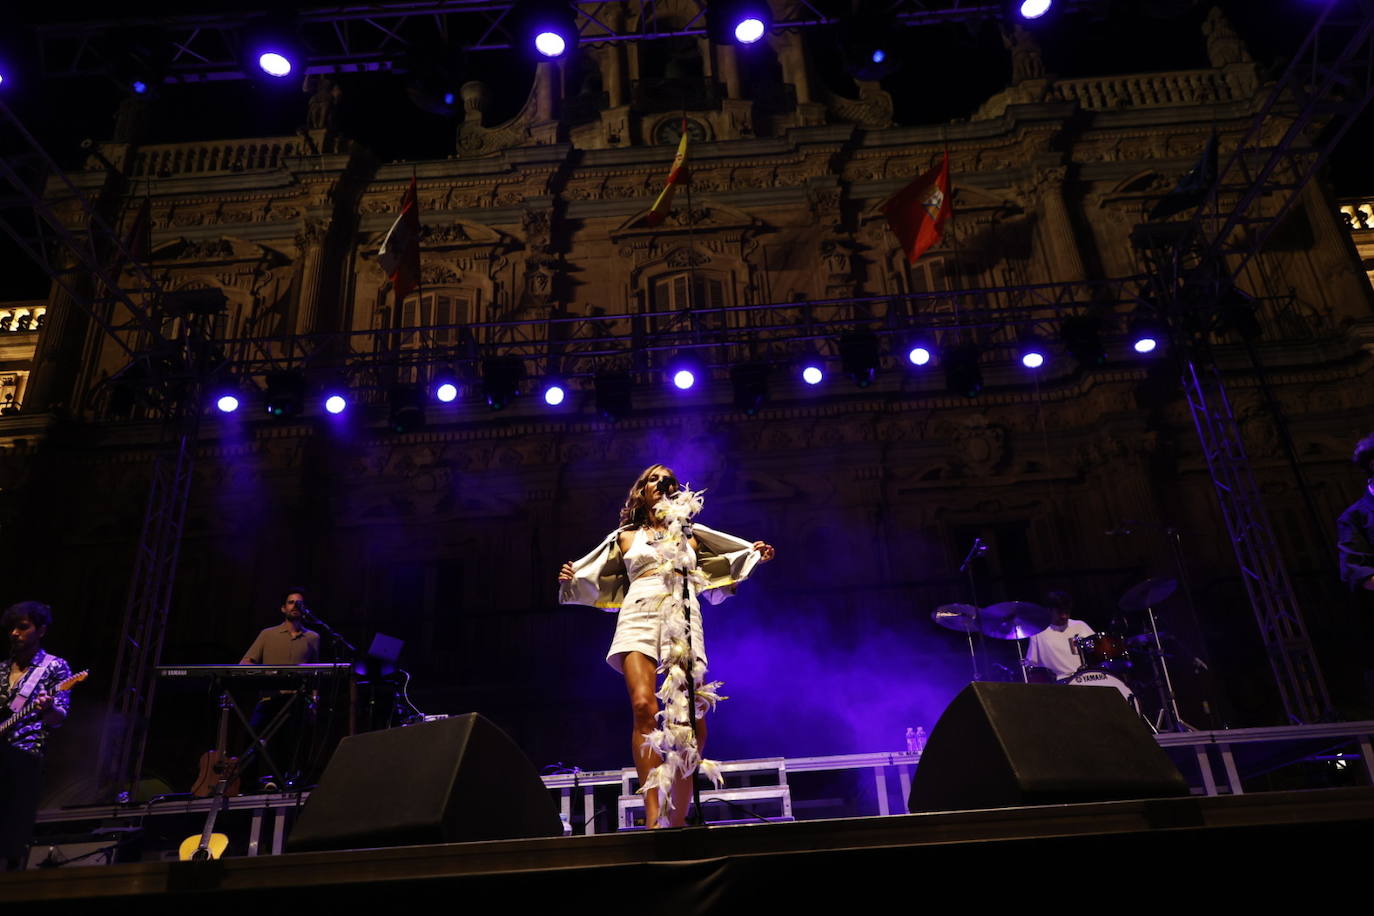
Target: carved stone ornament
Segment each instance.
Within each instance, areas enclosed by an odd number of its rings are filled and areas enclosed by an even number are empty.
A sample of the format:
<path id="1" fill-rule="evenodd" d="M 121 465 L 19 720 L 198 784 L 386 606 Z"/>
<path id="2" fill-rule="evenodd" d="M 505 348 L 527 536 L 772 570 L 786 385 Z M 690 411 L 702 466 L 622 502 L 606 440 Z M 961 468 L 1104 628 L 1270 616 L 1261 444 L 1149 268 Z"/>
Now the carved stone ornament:
<path id="1" fill-rule="evenodd" d="M 989 422 L 985 416 L 979 415 L 968 419 L 954 433 L 954 443 L 961 462 L 968 471 L 975 475 L 984 476 L 992 474 L 1003 464 L 1007 457 L 1006 431 L 1002 427 Z"/>
<path id="2" fill-rule="evenodd" d="M 670 252 L 665 259 L 665 263 L 670 267 L 683 268 L 700 266 L 710 263 L 710 257 L 701 252 L 684 247 L 680 247 Z"/>
<path id="3" fill-rule="evenodd" d="M 860 94 L 858 99 L 850 99 L 825 91 L 822 100 L 829 115 L 836 121 L 873 129 L 887 128 L 893 125 L 893 104 L 891 95 L 882 89 L 878 81 L 856 81 Z"/>
<path id="4" fill-rule="evenodd" d="M 421 269 L 420 275 L 423 283 L 433 286 L 438 285 L 455 284 L 461 282 L 461 274 L 450 265 L 440 263 L 438 264 L 424 264 Z"/>

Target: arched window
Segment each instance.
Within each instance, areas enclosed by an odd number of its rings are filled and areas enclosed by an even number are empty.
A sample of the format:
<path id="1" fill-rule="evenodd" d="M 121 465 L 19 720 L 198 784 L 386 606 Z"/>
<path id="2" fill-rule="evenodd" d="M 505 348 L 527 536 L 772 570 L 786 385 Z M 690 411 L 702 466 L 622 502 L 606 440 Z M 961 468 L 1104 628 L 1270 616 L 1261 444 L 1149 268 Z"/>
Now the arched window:
<path id="1" fill-rule="evenodd" d="M 378 330 L 400 330 L 420 328 L 430 328 L 427 332 L 413 332 L 396 335 L 392 345 L 404 348 L 417 348 L 434 345 L 447 346 L 457 343 L 459 338 L 457 326 L 472 323 L 478 302 L 476 291 L 452 288 L 423 291 L 407 297 L 397 311 L 389 304 L 378 307 Z"/>
<path id="2" fill-rule="evenodd" d="M 683 313 L 690 308 L 694 312 L 726 307 L 725 282 L 718 277 L 701 271 L 683 271 L 656 277 L 651 281 L 649 303 L 650 311 Z M 726 326 L 725 313 L 715 312 L 695 316 L 694 328 L 722 328 Z M 676 316 L 660 316 L 650 320 L 648 331 L 653 332 L 684 327 Z"/>

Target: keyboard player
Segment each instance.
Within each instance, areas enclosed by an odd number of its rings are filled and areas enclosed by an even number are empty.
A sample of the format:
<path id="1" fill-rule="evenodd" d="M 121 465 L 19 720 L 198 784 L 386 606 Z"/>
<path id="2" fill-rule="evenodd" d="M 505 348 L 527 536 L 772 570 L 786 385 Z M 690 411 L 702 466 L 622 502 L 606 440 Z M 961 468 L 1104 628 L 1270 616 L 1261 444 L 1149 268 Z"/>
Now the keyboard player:
<path id="1" fill-rule="evenodd" d="M 271 790 L 296 781 L 299 775 L 308 728 L 316 719 L 317 694 L 312 691 L 291 704 L 295 692 L 287 690 L 262 693 L 250 717 L 253 732 L 260 734 L 284 706 L 291 705 L 287 720 L 271 739 L 268 746 L 273 758 L 288 773 L 265 775 L 261 780 L 264 789 Z M 306 606 L 304 589 L 290 588 L 285 595 L 280 609 L 283 619 L 281 624 L 262 630 L 242 658 L 240 664 L 290 665 L 316 663 L 320 654 L 320 635 L 302 625 L 302 619 Z"/>

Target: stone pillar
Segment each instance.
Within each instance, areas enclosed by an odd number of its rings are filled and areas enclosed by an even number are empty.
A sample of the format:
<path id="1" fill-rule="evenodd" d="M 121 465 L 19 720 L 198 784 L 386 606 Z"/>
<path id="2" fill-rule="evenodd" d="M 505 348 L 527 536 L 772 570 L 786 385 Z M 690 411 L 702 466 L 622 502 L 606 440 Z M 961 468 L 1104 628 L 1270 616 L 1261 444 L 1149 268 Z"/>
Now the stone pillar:
<path id="1" fill-rule="evenodd" d="M 742 98 L 738 66 L 734 48 L 728 45 L 716 45 L 715 50 L 720 82 L 724 84 L 725 90 L 726 99 L 738 99 Z"/>
<path id="2" fill-rule="evenodd" d="M 76 409 L 74 390 L 82 369 L 81 363 L 90 321 L 86 312 L 66 291 L 54 284 L 49 294 L 43 328 L 39 335 L 33 359 L 33 366 L 25 392 L 22 407 L 25 413 L 47 413 Z M 67 273 L 67 282 L 76 287 L 78 295 L 89 296 L 89 281 L 73 273 Z M 64 266 L 73 266 L 71 257 L 64 258 Z"/>
<path id="3" fill-rule="evenodd" d="M 1067 168 L 1061 165 L 1036 168 L 1030 182 L 1018 190 L 1037 205 L 1041 218 L 1037 234 L 1051 275 L 1045 279 L 1053 281 L 1073 281 L 1086 279 L 1083 260 L 1079 252 L 1079 245 L 1064 198 L 1063 189 Z"/>
<path id="4" fill-rule="evenodd" d="M 618 108 L 626 103 L 626 86 L 623 49 L 620 42 L 613 42 L 596 49 L 596 53 L 602 77 L 603 87 L 607 93 L 610 108 Z"/>
<path id="5" fill-rule="evenodd" d="M 791 32 L 772 36 L 770 40 L 781 65 L 784 82 L 793 85 L 798 106 L 812 102 L 809 86 L 806 56 L 800 35 Z"/>
<path id="6" fill-rule="evenodd" d="M 329 219 L 307 218 L 294 240 L 300 253 L 301 269 L 295 328 L 296 332 L 307 334 L 331 329 L 321 327 L 321 289 L 324 284 L 324 273 L 327 268 L 327 260 L 325 256 L 325 241 L 330 223 Z"/>

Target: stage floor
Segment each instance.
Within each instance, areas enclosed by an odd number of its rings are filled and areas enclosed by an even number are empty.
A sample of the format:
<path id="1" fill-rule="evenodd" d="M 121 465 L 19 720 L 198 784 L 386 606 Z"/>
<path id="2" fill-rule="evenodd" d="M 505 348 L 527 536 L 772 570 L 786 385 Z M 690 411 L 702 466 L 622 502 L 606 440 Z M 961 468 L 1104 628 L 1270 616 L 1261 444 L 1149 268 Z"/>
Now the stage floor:
<path id="1" fill-rule="evenodd" d="M 667 905 L 679 912 L 717 912 L 781 904 L 816 912 L 838 891 L 848 903 L 935 900 L 955 893 L 981 906 L 993 902 L 1033 904 L 1044 892 L 1043 878 L 1055 878 L 1054 900 L 1085 908 L 1131 906 L 1133 895 L 1148 888 L 1174 889 L 1188 897 L 1200 889 L 1263 902 L 1276 884 L 1302 888 L 1304 904 L 1343 899 L 1345 882 L 1362 887 L 1366 870 L 1339 867 L 1364 855 L 1374 822 L 1374 788 L 1362 787 L 1227 796 L 1162 799 L 623 833 L 557 838 L 232 858 L 206 863 L 150 863 L 22 872 L 0 878 L 0 902 L 49 901 L 48 912 L 108 904 L 166 913 L 172 905 L 194 905 L 199 914 L 253 907 L 386 905 L 429 909 L 422 895 L 443 894 L 444 906 L 542 905 L 617 911 Z"/>

